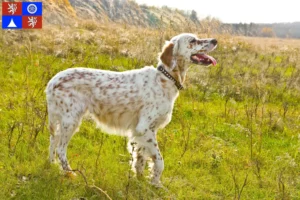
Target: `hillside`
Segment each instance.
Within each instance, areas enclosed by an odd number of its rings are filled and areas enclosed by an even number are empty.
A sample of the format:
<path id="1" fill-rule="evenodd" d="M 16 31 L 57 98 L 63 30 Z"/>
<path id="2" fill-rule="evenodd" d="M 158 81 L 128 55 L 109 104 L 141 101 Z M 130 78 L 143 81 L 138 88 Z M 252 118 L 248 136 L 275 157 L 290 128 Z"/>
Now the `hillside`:
<path id="1" fill-rule="evenodd" d="M 252 23 L 248 24 L 223 24 L 218 28 L 219 32 L 224 32 L 236 35 L 253 36 L 269 37 L 290 38 L 300 38 L 300 22 L 296 22 L 292 23 L 284 23 L 262 24 L 256 24 Z"/>
<path id="2" fill-rule="evenodd" d="M 199 20 L 195 11 L 185 11 L 164 6 L 160 8 L 152 6 L 140 5 L 132 0 L 90 0 L 86 1 L 76 0 L 52 0 L 48 1 L 44 1 L 45 11 L 45 21 L 49 24 L 61 24 L 71 26 L 76 25 L 78 21 L 87 20 L 93 21 L 99 23 L 118 23 L 126 25 L 133 25 L 141 27 L 166 28 L 176 30 L 182 29 L 182 26 L 189 26 L 191 30 L 199 30 L 204 33 L 223 33 L 248 36 L 291 38 L 300 38 L 300 22 L 288 23 L 266 24 L 257 24 L 253 23 L 247 24 L 226 24 L 216 19 L 209 17 Z"/>
<path id="3" fill-rule="evenodd" d="M 199 26 L 198 18 L 191 18 L 191 13 L 165 7 L 161 8 L 145 6 L 146 5 L 138 5 L 135 1 L 127 0 L 90 0 L 86 1 L 76 0 L 51 0 L 49 1 L 44 1 L 45 15 L 45 21 L 49 24 L 60 24 L 73 26 L 77 20 L 92 20 L 98 23 L 105 23 L 109 22 L 146 27 L 151 27 L 172 26 L 173 28 L 178 27 L 184 23 L 187 23 L 195 26 Z"/>

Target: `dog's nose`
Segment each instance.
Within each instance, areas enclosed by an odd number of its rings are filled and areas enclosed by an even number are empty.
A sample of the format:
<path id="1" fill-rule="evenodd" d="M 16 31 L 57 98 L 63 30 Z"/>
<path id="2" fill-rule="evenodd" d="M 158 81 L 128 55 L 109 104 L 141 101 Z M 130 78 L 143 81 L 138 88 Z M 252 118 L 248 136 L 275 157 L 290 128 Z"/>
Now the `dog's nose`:
<path id="1" fill-rule="evenodd" d="M 216 39 L 212 39 L 211 42 L 213 45 L 217 45 L 217 40 Z"/>

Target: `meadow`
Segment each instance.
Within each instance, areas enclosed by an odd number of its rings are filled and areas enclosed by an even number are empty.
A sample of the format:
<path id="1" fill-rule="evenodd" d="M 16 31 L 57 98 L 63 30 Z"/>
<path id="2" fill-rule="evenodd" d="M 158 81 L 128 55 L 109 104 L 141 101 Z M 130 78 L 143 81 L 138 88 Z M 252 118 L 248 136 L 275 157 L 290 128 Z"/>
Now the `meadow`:
<path id="1" fill-rule="evenodd" d="M 264 38 L 256 43 L 228 35 L 217 35 L 202 33 L 187 28 L 182 30 L 162 29 L 153 30 L 119 25 L 108 25 L 89 22 L 72 28 L 49 27 L 36 31 L 1 31 L 0 78 L 0 150 L 0 199 L 174 199 L 300 199 L 300 66 L 300 41 L 294 39 L 291 46 L 288 40 L 281 40 L 280 44 L 272 41 L 263 46 Z M 202 37 L 216 37 L 219 42 L 218 48 L 211 53 L 218 61 L 217 66 L 211 67 L 192 66 L 189 71 L 185 85 L 186 89 L 180 92 L 180 96 L 176 102 L 171 123 L 164 129 L 159 131 L 158 138 L 160 148 L 165 161 L 165 168 L 162 178 L 164 189 L 158 189 L 150 185 L 146 179 L 138 180 L 131 171 L 129 163 L 131 158 L 126 148 L 127 138 L 107 134 L 96 128 L 95 124 L 88 117 L 83 123 L 79 131 L 72 139 L 68 148 L 68 156 L 71 166 L 77 170 L 78 176 L 74 179 L 64 176 L 58 166 L 48 164 L 49 133 L 47 129 L 47 115 L 44 89 L 47 83 L 57 72 L 72 67 L 86 67 L 119 71 L 140 68 L 146 65 L 156 65 L 158 56 L 164 41 L 181 32 L 193 32 Z"/>

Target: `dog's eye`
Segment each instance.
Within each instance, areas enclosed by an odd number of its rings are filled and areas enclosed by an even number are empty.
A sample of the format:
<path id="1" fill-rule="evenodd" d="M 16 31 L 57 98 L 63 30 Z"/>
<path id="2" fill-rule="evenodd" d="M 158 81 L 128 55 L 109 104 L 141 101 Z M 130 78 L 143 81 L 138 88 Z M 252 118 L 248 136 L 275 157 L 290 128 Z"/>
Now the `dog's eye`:
<path id="1" fill-rule="evenodd" d="M 190 43 L 195 43 L 196 41 L 195 37 L 194 39 L 191 40 Z"/>

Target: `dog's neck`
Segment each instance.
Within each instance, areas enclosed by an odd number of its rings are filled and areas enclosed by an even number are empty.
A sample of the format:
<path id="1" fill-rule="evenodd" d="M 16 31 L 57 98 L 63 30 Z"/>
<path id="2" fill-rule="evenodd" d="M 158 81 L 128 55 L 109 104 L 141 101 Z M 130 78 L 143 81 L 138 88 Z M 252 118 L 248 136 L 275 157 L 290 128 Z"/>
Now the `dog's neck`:
<path id="1" fill-rule="evenodd" d="M 185 80 L 188 67 L 187 68 L 186 63 L 184 59 L 180 58 L 175 58 L 177 59 L 173 59 L 170 67 L 166 65 L 161 61 L 158 64 L 158 66 L 163 66 L 166 71 L 180 84 L 183 85 L 183 84 Z"/>

